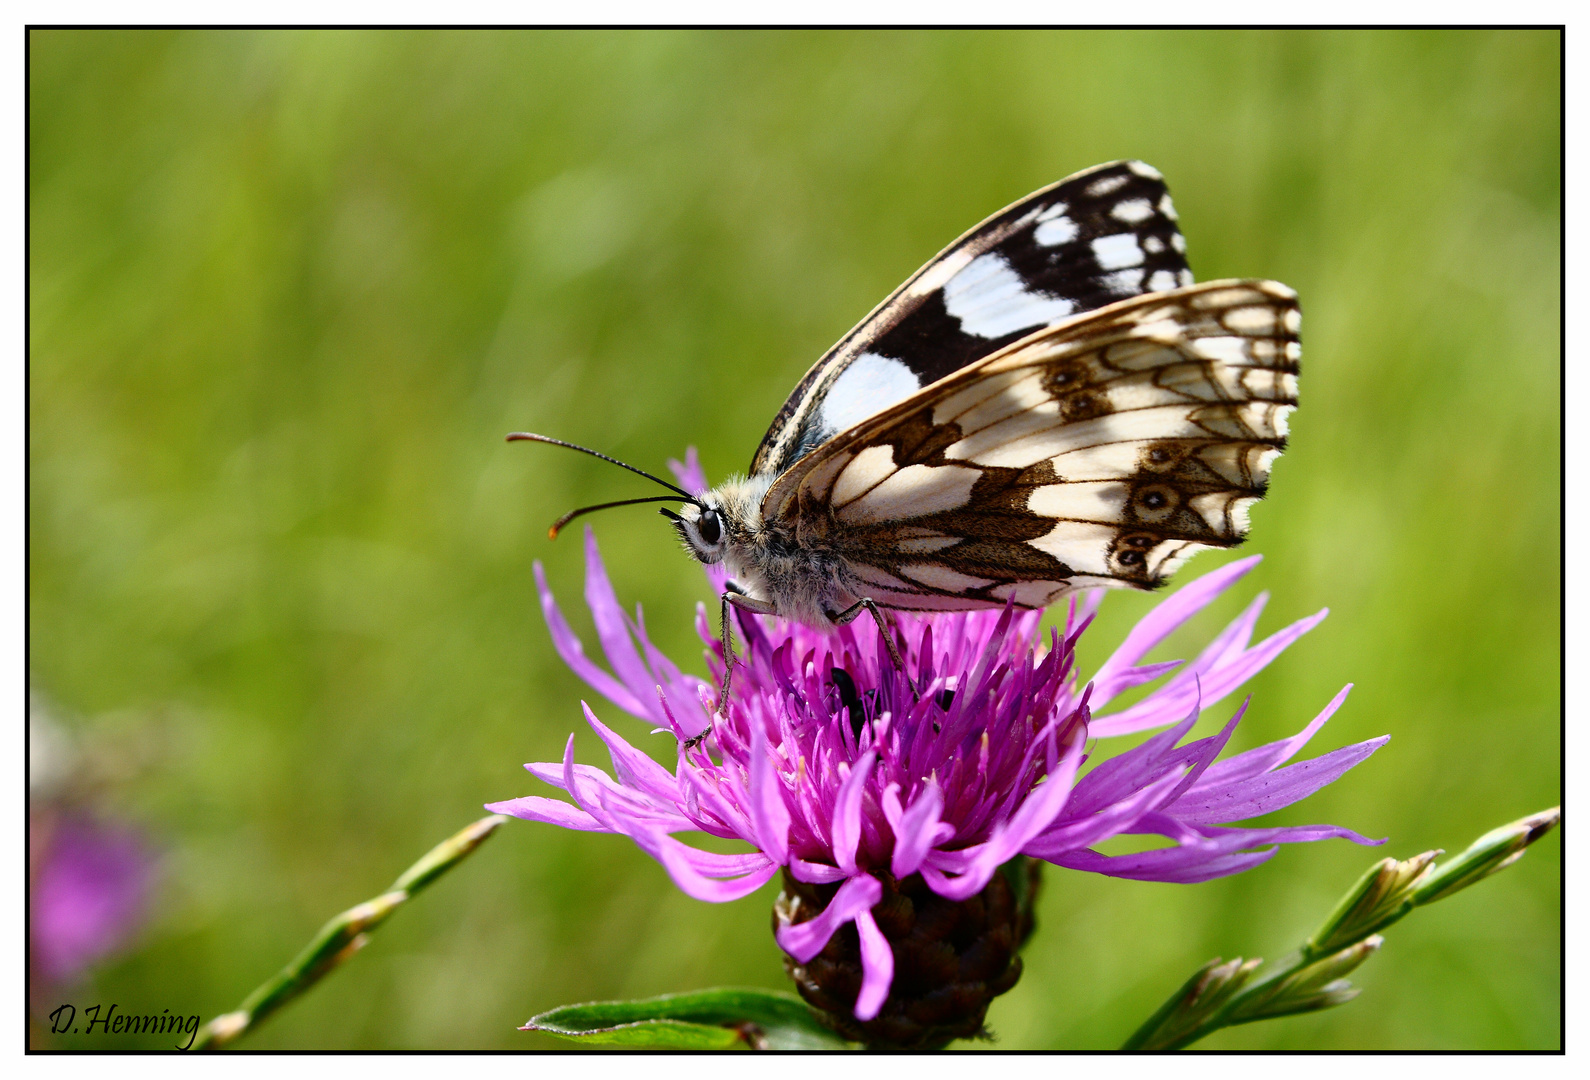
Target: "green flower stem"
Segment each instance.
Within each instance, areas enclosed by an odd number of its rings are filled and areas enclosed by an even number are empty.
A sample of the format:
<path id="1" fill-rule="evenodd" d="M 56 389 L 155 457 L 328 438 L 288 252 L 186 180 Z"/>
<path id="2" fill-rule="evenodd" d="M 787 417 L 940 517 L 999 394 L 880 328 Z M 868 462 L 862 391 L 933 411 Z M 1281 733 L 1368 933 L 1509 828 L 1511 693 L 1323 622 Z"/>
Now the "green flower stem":
<path id="1" fill-rule="evenodd" d="M 1277 963 L 1272 971 L 1256 981 L 1250 981 L 1263 960 L 1209 961 L 1122 1045 L 1122 1050 L 1159 1051 L 1180 1049 L 1223 1027 L 1328 1008 L 1351 1001 L 1361 991 L 1344 977 L 1380 948 L 1384 940 L 1378 932 L 1418 907 L 1446 897 L 1518 861 L 1527 847 L 1562 821 L 1560 807 L 1526 817 L 1485 834 L 1461 854 L 1437 866 L 1438 849 L 1401 861 L 1387 858 L 1369 869 L 1301 948 Z"/>
<path id="2" fill-rule="evenodd" d="M 259 1025 L 263 1020 L 348 959 L 369 941 L 369 933 L 386 920 L 396 909 L 468 856 L 508 818 L 494 814 L 476 821 L 438 845 L 402 874 L 387 891 L 332 918 L 306 947 L 275 976 L 252 992 L 238 1009 L 214 1018 L 200 1031 L 192 1049 L 219 1050 Z"/>

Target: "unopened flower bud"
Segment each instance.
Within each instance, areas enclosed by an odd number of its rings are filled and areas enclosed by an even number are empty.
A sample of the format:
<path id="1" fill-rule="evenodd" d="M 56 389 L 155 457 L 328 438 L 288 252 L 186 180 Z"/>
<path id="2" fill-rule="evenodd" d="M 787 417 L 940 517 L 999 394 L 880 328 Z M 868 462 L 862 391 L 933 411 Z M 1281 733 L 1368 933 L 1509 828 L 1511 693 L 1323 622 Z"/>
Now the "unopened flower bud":
<path id="1" fill-rule="evenodd" d="M 1431 871 L 1431 864 L 1441 852 L 1435 849 L 1402 861 L 1387 858 L 1370 868 L 1321 926 L 1309 939 L 1305 947 L 1305 954 L 1310 957 L 1325 956 L 1356 942 L 1400 919 L 1414 906 L 1413 892 Z"/>
<path id="2" fill-rule="evenodd" d="M 1217 958 L 1209 962 L 1196 974 L 1129 1039 L 1121 1049 L 1151 1051 L 1176 1049 L 1198 1034 L 1246 985 L 1254 972 L 1263 962 L 1262 958 L 1245 959 L 1238 957 L 1223 963 Z"/>
<path id="3" fill-rule="evenodd" d="M 1415 905 L 1423 905 L 1448 896 L 1506 867 L 1521 857 L 1527 847 L 1561 822 L 1561 807 L 1556 807 L 1524 818 L 1486 833 L 1463 852 L 1435 869 L 1413 892 L 1412 900 Z"/>
<path id="4" fill-rule="evenodd" d="M 1342 1004 L 1357 996 L 1360 991 L 1344 978 L 1381 947 L 1384 940 L 1379 934 L 1371 936 L 1289 974 L 1239 1004 L 1233 1011 L 1227 1023 L 1240 1023 L 1320 1010 Z"/>

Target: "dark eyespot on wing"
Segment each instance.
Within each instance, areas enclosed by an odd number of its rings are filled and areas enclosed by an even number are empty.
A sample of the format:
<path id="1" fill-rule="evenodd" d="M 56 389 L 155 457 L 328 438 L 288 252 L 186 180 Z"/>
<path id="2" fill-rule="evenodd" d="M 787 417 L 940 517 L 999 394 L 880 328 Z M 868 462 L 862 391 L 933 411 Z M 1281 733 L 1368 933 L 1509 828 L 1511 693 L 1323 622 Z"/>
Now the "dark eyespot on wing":
<path id="1" fill-rule="evenodd" d="M 770 487 L 762 506 L 764 517 L 822 542 L 858 574 L 857 584 L 884 605 L 928 611 L 1015 603 L 1040 608 L 1068 589 L 1107 584 L 1154 588 L 1196 550 L 1235 546 L 1248 531 L 1247 508 L 1266 493 L 1270 465 L 1286 444 L 1286 416 L 1296 404 L 1299 315 L 1293 292 L 1274 282 L 1219 282 L 1126 301 L 1030 338 L 874 417 L 802 462 Z"/>

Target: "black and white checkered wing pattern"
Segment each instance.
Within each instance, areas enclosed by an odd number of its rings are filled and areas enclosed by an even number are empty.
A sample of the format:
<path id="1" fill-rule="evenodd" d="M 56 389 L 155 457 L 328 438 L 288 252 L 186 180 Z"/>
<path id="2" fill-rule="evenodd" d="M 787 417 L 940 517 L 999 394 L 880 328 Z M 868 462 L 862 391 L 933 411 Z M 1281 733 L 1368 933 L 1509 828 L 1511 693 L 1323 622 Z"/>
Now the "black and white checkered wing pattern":
<path id="1" fill-rule="evenodd" d="M 1174 209 L 1162 176 L 1150 166 L 1133 161 L 1101 165 L 1045 188 L 983 222 L 935 257 L 858 325 L 808 372 L 780 411 L 753 460 L 751 473 L 777 475 L 836 434 L 1037 330 L 1128 297 L 1192 285 Z"/>
<path id="2" fill-rule="evenodd" d="M 1285 445 L 1286 419 L 1297 401 L 1299 311 L 1293 291 L 1273 281 L 1225 281 L 1137 297 L 1036 333 L 865 421 L 807 456 L 772 485 L 762 503 L 763 515 L 843 560 L 851 590 L 892 608 L 951 611 L 1006 603 L 1040 608 L 1070 589 L 1100 585 L 1152 587 L 1200 548 L 1233 546 L 1248 532 L 1247 508 L 1265 492 L 1271 464 Z"/>

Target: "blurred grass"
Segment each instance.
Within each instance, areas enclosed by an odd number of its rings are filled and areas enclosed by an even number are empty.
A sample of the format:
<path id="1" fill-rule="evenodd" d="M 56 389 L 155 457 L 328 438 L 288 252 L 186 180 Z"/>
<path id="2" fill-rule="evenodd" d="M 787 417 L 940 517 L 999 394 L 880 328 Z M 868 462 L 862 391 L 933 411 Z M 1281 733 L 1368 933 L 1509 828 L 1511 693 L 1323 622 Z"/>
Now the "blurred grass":
<path id="1" fill-rule="evenodd" d="M 547 430 L 654 468 L 696 443 L 713 478 L 742 468 L 784 394 L 818 354 L 940 246 L 985 215 L 1049 181 L 1110 158 L 1143 157 L 1170 179 L 1198 277 L 1271 276 L 1297 287 L 1306 306 L 1304 404 L 1247 549 L 1269 556 L 1241 591 L 1163 653 L 1185 656 L 1262 586 L 1276 593 L 1261 633 L 1329 604 L 1333 616 L 1259 678 L 1238 749 L 1297 730 L 1347 680 L 1358 687 L 1315 749 L 1389 732 L 1394 740 L 1368 764 L 1278 820 L 1339 822 L 1392 843 L 1373 853 L 1341 843 L 1286 850 L 1252 874 L 1191 888 L 1051 872 L 1024 980 L 989 1015 L 1006 1048 L 1110 1048 L 1211 955 L 1277 955 L 1302 937 L 1372 858 L 1449 847 L 1560 800 L 1560 38 L 1555 32 L 33 32 L 30 36 L 30 674 L 82 736 L 165 748 L 107 799 L 169 846 L 160 914 L 137 949 L 70 997 L 214 1016 L 279 967 L 329 915 L 360 899 L 496 798 L 544 792 L 518 765 L 557 758 L 571 729 L 582 761 L 604 760 L 576 705 L 589 692 L 556 661 L 534 601 L 533 559 L 579 620 L 579 543 L 547 544 L 545 524 L 571 506 L 640 492 L 622 472 L 565 452 L 501 442 L 507 430 Z M 767 918 L 773 889 L 730 906 L 690 902 L 628 841 L 514 823 L 480 856 L 392 923 L 357 961 L 252 1038 L 253 1048 L 555 1048 L 516 1025 L 555 1004 L 729 984 L 784 985 Z M 1514 870 L 1398 926 L 1347 1008 L 1219 1034 L 1209 1048 L 1535 1049 L 1560 1047 L 1560 848 L 1550 839 Z M 620 596 L 645 605 L 654 637 L 677 659 L 698 656 L 689 620 L 704 585 L 645 509 L 608 514 L 597 526 Z M 1151 601 L 1113 596 L 1087 646 L 1094 663 Z"/>

